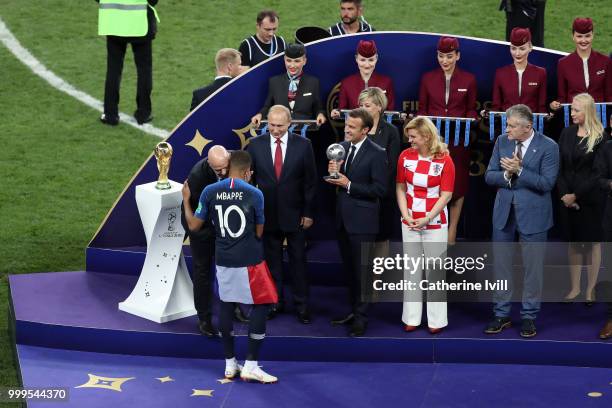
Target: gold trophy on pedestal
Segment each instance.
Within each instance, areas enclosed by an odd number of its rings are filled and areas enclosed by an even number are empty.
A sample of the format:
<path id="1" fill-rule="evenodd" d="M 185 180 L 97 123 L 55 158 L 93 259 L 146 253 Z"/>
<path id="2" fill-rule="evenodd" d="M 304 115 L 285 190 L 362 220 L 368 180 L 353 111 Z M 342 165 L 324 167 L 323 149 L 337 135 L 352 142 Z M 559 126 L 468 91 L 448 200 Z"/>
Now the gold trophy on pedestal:
<path id="1" fill-rule="evenodd" d="M 172 146 L 166 142 L 161 142 L 156 145 L 154 152 L 157 162 L 157 166 L 159 173 L 159 177 L 155 188 L 159 190 L 165 190 L 171 188 L 170 182 L 168 180 L 168 174 L 170 166 L 170 163 L 173 152 Z"/>

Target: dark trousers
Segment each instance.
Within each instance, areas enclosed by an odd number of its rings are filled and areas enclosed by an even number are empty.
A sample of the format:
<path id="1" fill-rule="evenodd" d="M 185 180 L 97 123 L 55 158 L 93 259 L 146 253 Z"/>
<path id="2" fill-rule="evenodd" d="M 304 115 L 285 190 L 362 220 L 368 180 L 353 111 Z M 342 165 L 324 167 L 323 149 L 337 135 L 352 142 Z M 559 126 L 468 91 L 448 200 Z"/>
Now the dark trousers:
<path id="1" fill-rule="evenodd" d="M 296 309 L 300 311 L 307 306 L 309 291 L 309 287 L 306 270 L 305 241 L 305 232 L 301 228 L 294 232 L 272 231 L 266 231 L 263 236 L 265 258 L 275 282 L 277 288 L 279 303 L 284 303 L 284 297 L 283 288 L 284 283 L 282 266 L 283 256 L 283 241 L 286 237 L 287 243 L 287 249 L 289 260 L 289 268 L 291 276 L 293 297 Z"/>
<path id="2" fill-rule="evenodd" d="M 612 275 L 612 229 L 604 229 L 604 239 L 602 253 L 606 270 L 607 276 Z M 596 291 L 596 298 L 605 299 L 608 307 L 607 318 L 612 320 L 612 282 L 608 281 L 602 281 L 597 284 Z"/>
<path id="3" fill-rule="evenodd" d="M 376 234 L 349 234 L 343 226 L 337 232 L 337 238 L 345 274 L 349 288 L 349 299 L 355 322 L 363 323 L 367 323 L 367 311 L 369 304 L 364 298 L 366 292 L 370 292 L 370 288 L 366 287 L 371 276 L 371 271 L 368 267 L 370 264 L 373 247 L 373 243 L 376 238 Z"/>
<path id="4" fill-rule="evenodd" d="M 152 70 L 152 39 L 138 39 L 136 40 L 113 36 L 107 36 L 107 69 L 105 85 L 104 106 L 104 112 L 107 118 L 118 118 L 120 94 L 120 84 L 127 44 L 131 43 L 133 53 L 137 72 L 137 93 L 136 97 L 137 109 L 134 115 L 137 119 L 144 120 L 148 118 L 151 114 Z"/>
<path id="5" fill-rule="evenodd" d="M 545 5 L 545 1 L 536 1 L 535 8 L 535 15 L 533 18 L 526 15 L 518 2 L 513 0 L 512 3 L 512 12 L 506 12 L 506 41 L 510 41 L 510 34 L 513 28 L 517 27 L 528 28 L 530 29 L 532 36 L 532 44 L 535 46 L 544 47 L 544 25 Z"/>
<path id="6" fill-rule="evenodd" d="M 214 253 L 214 232 L 207 229 L 190 235 L 190 245 L 192 256 L 192 269 L 193 279 L 194 301 L 195 307 L 200 321 L 210 320 L 212 313 L 212 282 L 211 265 Z"/>

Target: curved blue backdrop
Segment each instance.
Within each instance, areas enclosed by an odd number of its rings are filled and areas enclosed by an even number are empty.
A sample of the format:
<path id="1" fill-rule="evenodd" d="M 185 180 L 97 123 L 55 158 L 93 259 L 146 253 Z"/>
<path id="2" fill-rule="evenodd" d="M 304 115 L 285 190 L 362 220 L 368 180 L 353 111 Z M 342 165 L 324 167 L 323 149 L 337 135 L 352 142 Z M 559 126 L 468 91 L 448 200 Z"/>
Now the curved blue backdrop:
<path id="1" fill-rule="evenodd" d="M 278 55 L 230 82 L 206 100 L 177 126 L 167 140 L 174 148 L 169 178 L 182 183 L 194 164 L 207 154 L 208 148 L 220 143 L 230 149 L 243 149 L 255 133 L 249 129 L 250 117 L 260 109 L 266 96 L 268 77 L 284 72 L 283 55 Z M 420 79 L 423 73 L 437 67 L 436 46 L 440 34 L 409 32 L 375 32 L 326 39 L 306 45 L 308 60 L 305 71 L 320 78 L 322 99 L 329 112 L 337 97 L 337 85 L 341 79 L 357 71 L 354 55 L 357 42 L 362 39 L 372 39 L 376 41 L 379 52 L 377 71 L 393 78 L 396 97 L 396 109 L 415 111 Z M 89 248 L 145 247 L 146 243 L 135 201 L 135 186 L 157 180 L 156 158 L 150 156 L 130 182 L 109 213 L 90 243 Z M 473 147 L 470 192 L 466 198 L 464 224 L 470 224 L 461 230 L 466 237 L 486 237 L 490 228 L 490 210 L 493 200 L 492 192 L 485 186 L 482 175 L 487 164 L 491 145 L 484 122 L 480 129 L 482 133 Z M 475 74 L 478 82 L 478 100 L 482 107 L 490 100 L 495 70 L 512 62 L 507 43 L 459 36 L 461 52 L 460 67 Z M 333 214 L 333 190 L 322 187 L 319 198 L 319 216 L 312 234 L 313 239 L 334 239 L 331 218 Z M 546 68 L 548 72 L 548 94 L 551 101 L 556 92 L 556 63 L 565 53 L 544 49 L 534 49 L 530 56 L 530 62 Z M 336 128 L 326 125 L 321 131 L 310 135 L 320 163 L 324 163 L 324 148 L 338 136 L 339 123 Z M 190 95 L 185 95 L 186 102 Z"/>

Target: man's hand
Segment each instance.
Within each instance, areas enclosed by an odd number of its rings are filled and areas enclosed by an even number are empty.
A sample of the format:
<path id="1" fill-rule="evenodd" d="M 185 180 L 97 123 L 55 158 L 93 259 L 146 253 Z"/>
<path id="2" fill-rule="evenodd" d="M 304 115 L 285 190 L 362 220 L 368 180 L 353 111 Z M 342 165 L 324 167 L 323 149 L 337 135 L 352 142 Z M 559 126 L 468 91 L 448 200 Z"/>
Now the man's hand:
<path id="1" fill-rule="evenodd" d="M 325 179 L 328 183 L 347 189 L 350 181 L 344 174 L 340 173 L 338 173 L 338 179 L 333 179 L 329 178 Z"/>
<path id="2" fill-rule="evenodd" d="M 518 159 L 518 158 L 515 151 L 513 154 L 512 158 L 502 157 L 500 160 L 500 165 L 504 171 L 505 171 L 509 174 L 516 174 L 520 171 L 519 170 L 522 165 L 522 161 Z"/>
<path id="3" fill-rule="evenodd" d="M 338 161 L 330 160 L 328 164 L 328 170 L 329 174 L 339 173 L 340 171 L 341 165 L 345 162 L 342 160 Z"/>
<path id="4" fill-rule="evenodd" d="M 313 224 L 313 219 L 308 217 L 301 217 L 301 221 L 300 225 L 303 229 L 307 229 L 311 227 Z"/>
<path id="5" fill-rule="evenodd" d="M 336 120 L 340 118 L 341 114 L 339 110 L 337 109 L 333 109 L 330 114 L 331 118 Z"/>
<path id="6" fill-rule="evenodd" d="M 251 118 L 251 123 L 256 127 L 258 127 L 260 125 L 262 118 L 262 117 L 261 113 L 259 113 L 255 115 Z"/>
<path id="7" fill-rule="evenodd" d="M 321 113 L 319 113 L 316 118 L 317 124 L 319 126 L 323 125 L 326 121 L 326 117 Z"/>
<path id="8" fill-rule="evenodd" d="M 553 111 L 557 111 L 558 110 L 562 107 L 561 103 L 555 100 L 556 101 L 552 101 L 549 106 Z"/>
<path id="9" fill-rule="evenodd" d="M 188 202 L 191 196 L 190 188 L 189 187 L 188 182 L 186 179 L 183 185 L 182 192 L 183 200 Z"/>
<path id="10" fill-rule="evenodd" d="M 573 194 L 566 194 L 561 197 L 561 200 L 565 206 L 566 207 L 572 207 L 575 203 L 576 205 L 576 195 L 572 193 Z"/>

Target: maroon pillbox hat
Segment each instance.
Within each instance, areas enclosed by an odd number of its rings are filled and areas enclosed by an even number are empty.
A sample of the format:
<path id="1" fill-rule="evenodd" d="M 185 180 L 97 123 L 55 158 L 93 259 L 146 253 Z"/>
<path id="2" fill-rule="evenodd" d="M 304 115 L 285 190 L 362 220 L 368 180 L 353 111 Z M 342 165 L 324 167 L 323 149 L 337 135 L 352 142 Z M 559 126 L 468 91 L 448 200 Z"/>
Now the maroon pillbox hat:
<path id="1" fill-rule="evenodd" d="M 581 34 L 585 34 L 590 32 L 593 31 L 593 22 L 591 18 L 581 18 L 579 17 L 574 20 L 573 25 L 573 31 Z"/>
<path id="2" fill-rule="evenodd" d="M 510 41 L 512 45 L 517 46 L 521 46 L 531 41 L 531 34 L 529 28 L 515 27 L 512 31 L 510 37 Z"/>
<path id="3" fill-rule="evenodd" d="M 458 38 L 450 37 L 441 37 L 438 42 L 437 49 L 439 51 L 443 53 L 447 53 L 455 51 L 459 51 L 459 43 L 457 39 Z"/>
<path id="4" fill-rule="evenodd" d="M 362 56 L 368 58 L 372 57 L 377 54 L 377 49 L 376 44 L 374 41 L 368 40 L 362 40 L 358 42 L 357 50 L 357 54 Z"/>

